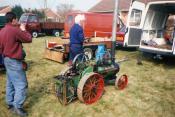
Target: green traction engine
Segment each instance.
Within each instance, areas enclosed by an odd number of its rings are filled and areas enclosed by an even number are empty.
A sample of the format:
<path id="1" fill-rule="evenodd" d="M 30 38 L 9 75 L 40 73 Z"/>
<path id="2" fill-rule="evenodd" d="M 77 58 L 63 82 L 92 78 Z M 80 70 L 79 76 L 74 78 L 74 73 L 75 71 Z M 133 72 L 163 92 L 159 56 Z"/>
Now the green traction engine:
<path id="1" fill-rule="evenodd" d="M 54 78 L 55 82 L 54 88 L 56 95 L 61 103 L 65 105 L 71 102 L 77 98 L 82 102 L 86 104 L 90 104 L 95 102 L 100 99 L 100 98 L 103 94 L 105 84 L 115 84 L 115 86 L 119 89 L 123 89 L 127 86 L 128 80 L 128 79 L 127 75 L 122 75 L 119 79 L 116 75 L 119 71 L 119 65 L 115 62 L 113 61 L 110 53 L 105 49 L 104 45 L 99 45 L 96 54 L 96 59 L 94 60 L 89 60 L 87 56 L 85 54 L 81 54 L 77 55 L 73 61 L 73 65 L 69 67 L 62 71 L 59 75 Z"/>

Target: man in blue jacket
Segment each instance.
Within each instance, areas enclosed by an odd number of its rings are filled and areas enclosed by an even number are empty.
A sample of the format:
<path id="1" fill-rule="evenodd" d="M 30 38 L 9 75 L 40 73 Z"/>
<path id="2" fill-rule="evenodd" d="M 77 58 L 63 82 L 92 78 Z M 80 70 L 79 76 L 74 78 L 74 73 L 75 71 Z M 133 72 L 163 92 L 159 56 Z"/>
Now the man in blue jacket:
<path id="1" fill-rule="evenodd" d="M 84 16 L 79 14 L 79 16 L 78 14 L 75 18 L 75 24 L 71 27 L 70 34 L 70 54 L 69 61 L 69 65 L 71 65 L 73 60 L 77 54 L 83 53 L 83 49 L 84 35 L 82 25 L 83 27 L 83 20 L 85 19 Z"/>

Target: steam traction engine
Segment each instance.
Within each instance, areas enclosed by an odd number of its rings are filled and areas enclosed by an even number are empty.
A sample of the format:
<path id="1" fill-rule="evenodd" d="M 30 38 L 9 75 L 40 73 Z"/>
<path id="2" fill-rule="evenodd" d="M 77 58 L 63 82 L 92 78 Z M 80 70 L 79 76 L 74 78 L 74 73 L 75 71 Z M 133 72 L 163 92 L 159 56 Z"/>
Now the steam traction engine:
<path id="1" fill-rule="evenodd" d="M 77 55 L 73 61 L 73 65 L 60 73 L 59 75 L 55 77 L 55 88 L 56 95 L 61 103 L 65 105 L 71 102 L 77 98 L 82 102 L 86 104 L 90 104 L 96 102 L 102 96 L 104 89 L 104 85 L 113 83 L 119 89 L 123 89 L 127 86 L 128 80 L 127 75 L 123 75 L 119 78 L 116 77 L 116 75 L 119 71 L 119 65 L 113 61 L 110 52 L 106 50 L 104 45 L 99 45 L 96 54 L 96 59 L 93 61 L 88 59 L 88 58 L 85 54 L 81 54 Z"/>

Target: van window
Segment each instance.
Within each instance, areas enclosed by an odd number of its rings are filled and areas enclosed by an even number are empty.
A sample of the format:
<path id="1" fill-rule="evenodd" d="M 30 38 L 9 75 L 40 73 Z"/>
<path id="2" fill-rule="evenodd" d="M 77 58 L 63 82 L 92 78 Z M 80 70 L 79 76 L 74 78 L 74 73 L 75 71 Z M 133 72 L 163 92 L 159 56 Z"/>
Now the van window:
<path id="1" fill-rule="evenodd" d="M 144 29 L 149 29 L 151 26 L 152 19 L 154 15 L 153 16 L 154 12 L 151 10 L 149 10 L 146 15 L 145 24 L 144 25 Z"/>
<path id="2" fill-rule="evenodd" d="M 126 28 L 126 27 L 120 18 L 119 16 L 118 18 L 117 27 L 117 31 L 121 32 L 125 32 Z"/>
<path id="3" fill-rule="evenodd" d="M 130 26 L 139 26 L 141 22 L 142 12 L 141 10 L 133 9 L 131 13 L 131 15 L 129 23 Z"/>
<path id="4" fill-rule="evenodd" d="M 153 19 L 152 26 L 151 27 L 155 29 L 162 29 L 164 24 L 164 21 L 166 17 L 164 16 L 167 14 L 159 12 L 155 12 L 154 18 Z"/>

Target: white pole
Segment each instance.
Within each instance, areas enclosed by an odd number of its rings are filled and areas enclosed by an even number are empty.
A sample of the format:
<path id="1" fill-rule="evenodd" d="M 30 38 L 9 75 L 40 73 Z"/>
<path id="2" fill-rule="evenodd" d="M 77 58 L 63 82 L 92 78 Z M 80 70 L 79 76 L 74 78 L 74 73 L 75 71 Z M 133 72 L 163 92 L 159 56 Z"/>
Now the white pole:
<path id="1" fill-rule="evenodd" d="M 118 20 L 118 0 L 115 0 L 115 4 L 113 17 L 113 21 L 112 34 L 112 51 L 111 49 L 112 60 L 114 63 L 115 59 L 115 55 L 116 41 L 116 28 Z"/>

